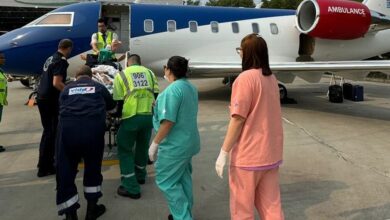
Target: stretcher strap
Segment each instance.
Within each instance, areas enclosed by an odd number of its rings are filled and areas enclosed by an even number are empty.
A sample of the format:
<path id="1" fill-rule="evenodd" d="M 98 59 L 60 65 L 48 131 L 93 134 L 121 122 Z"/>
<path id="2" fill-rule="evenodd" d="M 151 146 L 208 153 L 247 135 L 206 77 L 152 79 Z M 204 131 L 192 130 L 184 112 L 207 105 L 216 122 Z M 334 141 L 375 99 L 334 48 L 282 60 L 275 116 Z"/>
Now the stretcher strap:
<path id="1" fill-rule="evenodd" d="M 79 197 L 77 193 L 76 195 L 71 198 L 65 202 L 58 205 L 57 206 L 60 211 L 68 208 L 72 206 L 78 202 L 79 201 Z"/>
<path id="2" fill-rule="evenodd" d="M 98 186 L 88 187 L 84 186 L 84 192 L 87 193 L 96 193 L 101 192 L 101 187 L 100 185 Z"/>

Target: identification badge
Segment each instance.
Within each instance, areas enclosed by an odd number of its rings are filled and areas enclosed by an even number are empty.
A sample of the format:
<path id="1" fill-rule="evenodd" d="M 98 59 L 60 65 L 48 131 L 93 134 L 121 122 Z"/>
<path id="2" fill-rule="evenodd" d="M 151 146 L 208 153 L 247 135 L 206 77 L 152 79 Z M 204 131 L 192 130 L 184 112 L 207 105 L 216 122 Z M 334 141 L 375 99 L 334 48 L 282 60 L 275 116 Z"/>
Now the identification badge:
<path id="1" fill-rule="evenodd" d="M 77 87 L 69 89 L 69 96 L 72 95 L 80 94 L 81 95 L 87 94 L 91 94 L 95 93 L 95 87 Z"/>
<path id="2" fill-rule="evenodd" d="M 145 73 L 139 72 L 141 73 L 135 73 L 131 74 L 133 82 L 134 89 L 135 88 L 148 88 L 149 86 L 149 84 Z"/>

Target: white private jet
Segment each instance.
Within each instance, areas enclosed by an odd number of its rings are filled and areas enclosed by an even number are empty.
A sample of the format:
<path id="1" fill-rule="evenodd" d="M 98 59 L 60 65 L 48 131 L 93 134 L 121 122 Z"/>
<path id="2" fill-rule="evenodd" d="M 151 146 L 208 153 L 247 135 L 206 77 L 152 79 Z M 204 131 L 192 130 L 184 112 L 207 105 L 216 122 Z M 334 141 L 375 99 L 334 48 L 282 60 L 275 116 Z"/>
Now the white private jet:
<path id="1" fill-rule="evenodd" d="M 48 13 L 23 27 L 0 36 L 0 52 L 6 56 L 5 71 L 10 74 L 40 76 L 45 59 L 56 51 L 59 40 L 65 38 L 73 39 L 75 45 L 70 60 L 69 74 L 74 73 L 75 69 L 84 62 L 79 55 L 91 52 L 90 41 L 91 35 L 97 31 L 97 21 L 102 12 L 111 19 L 123 44 L 121 53 L 135 53 L 141 56 L 144 64 L 157 73 L 162 73 L 162 67 L 171 55 L 180 55 L 190 59 L 191 77 L 197 78 L 210 77 L 230 77 L 241 73 L 241 61 L 235 50 L 244 36 L 250 33 L 257 33 L 266 39 L 269 47 L 271 67 L 281 83 L 292 83 L 297 76 L 309 82 L 319 82 L 324 72 L 333 72 L 348 79 L 360 79 L 372 71 L 390 72 L 390 61 L 364 61 L 364 60 L 390 51 L 390 0 L 366 0 L 362 3 L 346 0 L 304 0 L 296 11 L 272 9 L 157 5 L 147 5 L 126 3 L 92 2 L 74 4 L 62 7 Z"/>

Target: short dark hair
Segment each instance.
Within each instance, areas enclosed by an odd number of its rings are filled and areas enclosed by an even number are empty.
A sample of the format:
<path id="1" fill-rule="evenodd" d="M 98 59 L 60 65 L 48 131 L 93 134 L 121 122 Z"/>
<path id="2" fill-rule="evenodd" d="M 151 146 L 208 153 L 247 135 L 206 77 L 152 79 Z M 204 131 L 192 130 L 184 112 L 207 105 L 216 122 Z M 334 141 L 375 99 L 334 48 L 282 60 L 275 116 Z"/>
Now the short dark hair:
<path id="1" fill-rule="evenodd" d="M 174 76 L 178 79 L 187 77 L 188 67 L 188 63 L 189 61 L 183 57 L 179 56 L 173 56 L 168 60 L 167 64 L 167 68 L 170 69 Z"/>
<path id="2" fill-rule="evenodd" d="M 98 23 L 104 23 L 107 27 L 107 23 L 106 19 L 102 18 L 99 18 L 98 21 Z"/>
<path id="3" fill-rule="evenodd" d="M 60 49 L 66 49 L 71 48 L 73 47 L 73 43 L 72 40 L 68 39 L 63 39 L 59 42 L 58 47 Z"/>
<path id="4" fill-rule="evenodd" d="M 92 77 L 92 71 L 90 67 L 86 65 L 82 65 L 82 67 L 81 65 L 77 73 L 76 74 L 76 78 L 82 76 L 87 76 Z"/>
<path id="5" fill-rule="evenodd" d="M 241 44 L 243 58 L 242 59 L 242 69 L 243 71 L 251 69 L 257 69 L 262 68 L 262 74 L 266 76 L 273 75 L 269 65 L 268 47 L 266 42 L 260 35 L 256 34 L 250 34 L 242 39 Z"/>
<path id="6" fill-rule="evenodd" d="M 137 54 L 132 54 L 128 55 L 128 56 L 127 60 L 133 62 L 131 63 L 135 64 L 141 65 L 141 57 Z"/>

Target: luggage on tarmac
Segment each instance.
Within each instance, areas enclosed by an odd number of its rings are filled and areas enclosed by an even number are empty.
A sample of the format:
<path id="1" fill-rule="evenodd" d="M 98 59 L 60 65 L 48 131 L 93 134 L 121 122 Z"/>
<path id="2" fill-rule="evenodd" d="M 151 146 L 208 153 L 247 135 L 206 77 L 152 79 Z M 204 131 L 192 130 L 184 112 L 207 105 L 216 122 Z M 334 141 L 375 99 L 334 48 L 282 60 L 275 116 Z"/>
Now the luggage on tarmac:
<path id="1" fill-rule="evenodd" d="M 343 83 L 343 95 L 345 99 L 353 101 L 363 101 L 364 99 L 364 90 L 363 86 L 358 85 L 354 85 L 350 83 Z"/>
<path id="2" fill-rule="evenodd" d="M 337 85 L 336 79 L 334 74 L 333 76 L 332 74 L 331 82 L 330 80 L 330 85 L 328 89 L 328 93 L 329 101 L 333 103 L 342 103 L 343 101 L 343 87 L 341 86 L 341 82 L 344 80 L 341 80 L 340 85 Z"/>
<path id="3" fill-rule="evenodd" d="M 333 85 L 329 86 L 329 92 L 328 97 L 329 95 L 329 101 L 333 103 L 342 103 L 343 101 L 343 90 L 341 86 L 339 85 Z"/>
<path id="4" fill-rule="evenodd" d="M 363 101 L 364 99 L 364 90 L 363 86 L 358 85 L 354 85 L 352 91 L 352 98 L 351 100 L 356 102 L 359 101 Z"/>
<path id="5" fill-rule="evenodd" d="M 343 93 L 344 99 L 352 100 L 353 94 L 353 85 L 350 83 L 343 83 Z"/>

